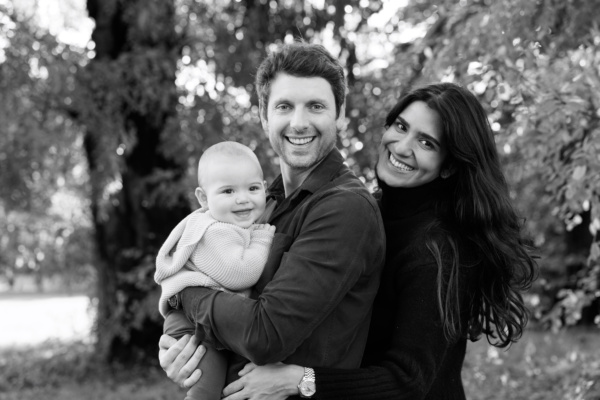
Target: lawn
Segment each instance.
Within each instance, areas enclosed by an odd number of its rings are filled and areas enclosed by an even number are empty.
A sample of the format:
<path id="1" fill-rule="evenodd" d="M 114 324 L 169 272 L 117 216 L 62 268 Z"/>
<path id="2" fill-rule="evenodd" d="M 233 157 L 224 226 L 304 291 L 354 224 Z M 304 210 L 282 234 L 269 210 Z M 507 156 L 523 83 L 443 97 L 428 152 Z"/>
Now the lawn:
<path id="1" fill-rule="evenodd" d="M 598 329 L 573 329 L 555 334 L 549 332 L 527 331 L 521 341 L 506 351 L 491 347 L 484 341 L 470 344 L 463 374 L 468 400 L 502 399 L 525 399 L 532 400 L 543 399 L 600 400 L 600 337 Z M 66 345 L 56 341 L 51 341 L 28 349 L 12 350 L 2 350 L 0 357 L 0 400 L 81 400 L 137 400 L 184 399 L 184 392 L 166 378 L 160 369 L 155 366 L 140 366 L 133 368 L 103 368 L 89 364 L 91 346 L 80 341 Z"/>

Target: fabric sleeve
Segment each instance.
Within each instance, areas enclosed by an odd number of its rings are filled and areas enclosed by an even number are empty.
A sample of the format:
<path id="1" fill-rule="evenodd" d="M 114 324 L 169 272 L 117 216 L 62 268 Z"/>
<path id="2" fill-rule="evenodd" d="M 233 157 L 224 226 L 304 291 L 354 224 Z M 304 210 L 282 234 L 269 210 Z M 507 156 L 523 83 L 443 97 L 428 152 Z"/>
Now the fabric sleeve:
<path id="1" fill-rule="evenodd" d="M 446 355 L 452 345 L 445 338 L 437 303 L 437 267 L 434 263 L 406 268 L 395 276 L 394 289 L 397 299 L 397 308 L 394 318 L 392 343 L 385 353 L 382 360 L 376 364 L 359 369 L 346 370 L 342 369 L 315 368 L 317 387 L 316 399 L 378 400 L 383 399 L 408 399 L 415 400 L 425 398 L 438 373 Z"/>
<path id="2" fill-rule="evenodd" d="M 234 227 L 229 224 L 221 223 L 214 223 L 204 236 L 203 241 L 196 252 L 192 256 L 192 262 L 202 272 L 226 289 L 236 291 L 250 288 L 257 282 L 262 272 L 267 259 L 273 236 L 273 232 L 261 231 L 258 235 L 251 229 L 245 229 L 238 227 Z"/>
<path id="3" fill-rule="evenodd" d="M 378 211 L 375 205 L 360 195 L 346 191 L 339 191 L 320 199 L 312 205 L 302 224 L 302 229 L 282 258 L 279 269 L 256 300 L 200 288 L 188 288 L 182 292 L 183 308 L 194 314 L 191 318 L 210 329 L 213 336 L 225 347 L 259 364 L 281 361 L 291 354 L 335 308 L 363 274 L 371 273 L 380 268 L 384 250 L 384 244 Z"/>

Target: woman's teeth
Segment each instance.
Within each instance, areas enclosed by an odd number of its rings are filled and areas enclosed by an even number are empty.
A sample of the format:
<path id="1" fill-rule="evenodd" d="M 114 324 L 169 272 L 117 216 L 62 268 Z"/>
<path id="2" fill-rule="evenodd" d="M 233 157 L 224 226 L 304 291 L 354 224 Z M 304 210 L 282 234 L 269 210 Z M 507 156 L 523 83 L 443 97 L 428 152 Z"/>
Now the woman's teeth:
<path id="1" fill-rule="evenodd" d="M 404 171 L 411 171 L 415 169 L 399 161 L 391 154 L 390 155 L 389 160 L 392 165 L 397 168 Z"/>

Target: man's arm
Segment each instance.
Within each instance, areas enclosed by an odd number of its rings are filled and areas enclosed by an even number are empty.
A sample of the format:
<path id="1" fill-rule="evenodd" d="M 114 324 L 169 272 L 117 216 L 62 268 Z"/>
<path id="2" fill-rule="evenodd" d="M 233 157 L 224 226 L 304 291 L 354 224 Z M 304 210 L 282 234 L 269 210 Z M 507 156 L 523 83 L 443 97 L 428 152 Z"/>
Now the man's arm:
<path id="1" fill-rule="evenodd" d="M 265 288 L 257 300 L 201 288 L 188 288 L 182 292 L 184 309 L 196 322 L 209 328 L 216 339 L 227 348 L 259 364 L 280 361 L 289 356 L 336 307 L 348 292 L 359 280 L 372 274 L 379 274 L 384 255 L 384 240 L 381 222 L 376 205 L 358 194 L 350 192 L 337 192 L 321 199 L 313 205 L 302 225 L 302 230 L 282 258 L 281 265 L 273 279 Z"/>

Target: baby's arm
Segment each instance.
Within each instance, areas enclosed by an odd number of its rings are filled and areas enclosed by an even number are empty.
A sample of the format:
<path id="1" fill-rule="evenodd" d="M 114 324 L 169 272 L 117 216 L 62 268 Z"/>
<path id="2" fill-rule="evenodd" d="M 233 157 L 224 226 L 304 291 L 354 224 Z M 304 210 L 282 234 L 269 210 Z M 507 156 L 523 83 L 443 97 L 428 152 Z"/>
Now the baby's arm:
<path id="1" fill-rule="evenodd" d="M 274 233 L 274 228 L 260 229 L 253 227 L 249 229 L 238 228 L 233 230 L 230 224 L 212 224 L 209 232 L 203 237 L 204 245 L 199 247 L 199 251 L 195 253 L 193 263 L 204 273 L 213 279 L 220 285 L 229 290 L 236 291 L 250 288 L 257 282 L 264 268 L 273 239 Z"/>

